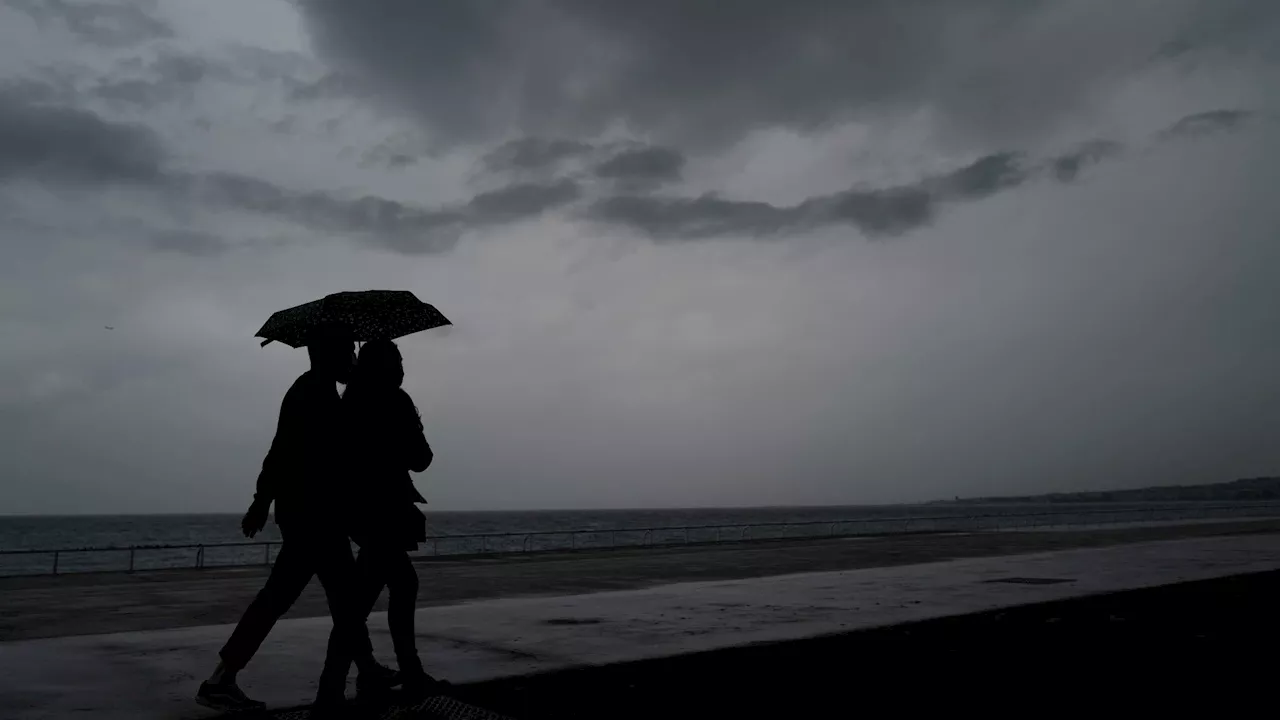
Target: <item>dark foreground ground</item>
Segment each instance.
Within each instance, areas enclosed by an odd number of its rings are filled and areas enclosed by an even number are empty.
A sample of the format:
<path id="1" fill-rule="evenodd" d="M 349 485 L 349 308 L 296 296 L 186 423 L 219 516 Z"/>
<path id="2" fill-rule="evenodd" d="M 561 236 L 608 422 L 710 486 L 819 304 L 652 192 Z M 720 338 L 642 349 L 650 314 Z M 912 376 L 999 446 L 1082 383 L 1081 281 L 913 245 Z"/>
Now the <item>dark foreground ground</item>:
<path id="1" fill-rule="evenodd" d="M 353 708 L 351 718 L 431 718 L 437 720 L 650 720 L 680 718 L 812 718 L 949 716 L 974 717 L 1170 716 L 1179 717 L 1275 717 L 1277 645 L 1280 640 L 1280 571 L 1082 598 L 856 632 L 813 640 L 761 645 L 473 684 L 410 709 Z M 308 712 L 300 707 L 268 714 L 274 720 L 301 720 Z"/>
<path id="2" fill-rule="evenodd" d="M 1265 573 L 1071 600 L 859 632 L 811 641 L 757 646 L 484 683 L 458 689 L 457 698 L 518 719 L 799 718 L 912 716 L 923 711 L 968 716 L 1015 715 L 1030 717 L 1086 714 L 1275 716 L 1280 627 L 1280 573 Z"/>
<path id="3" fill-rule="evenodd" d="M 518 556 L 428 559 L 418 564 L 421 581 L 420 606 L 445 605 L 476 599 L 538 595 L 561 595 L 652 586 L 681 581 L 732 579 L 793 573 L 907 565 L 960 558 L 1010 555 L 1168 539 L 1280 531 L 1280 520 L 1065 531 L 900 535 L 846 539 L 749 542 L 683 547 L 586 551 Z M 0 641 L 229 623 L 235 623 L 266 579 L 266 567 L 0 578 Z M 286 617 L 314 617 L 328 614 L 319 584 L 313 581 Z M 841 662 L 859 669 L 861 658 Z"/>

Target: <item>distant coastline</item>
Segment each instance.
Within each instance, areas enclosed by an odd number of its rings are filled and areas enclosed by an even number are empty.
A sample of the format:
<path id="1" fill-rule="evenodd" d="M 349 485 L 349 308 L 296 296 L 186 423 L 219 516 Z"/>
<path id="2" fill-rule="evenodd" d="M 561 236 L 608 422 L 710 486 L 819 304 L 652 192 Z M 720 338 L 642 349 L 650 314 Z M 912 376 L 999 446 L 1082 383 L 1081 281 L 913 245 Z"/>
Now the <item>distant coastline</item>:
<path id="1" fill-rule="evenodd" d="M 1036 495 L 963 498 L 941 501 L 935 504 L 975 504 L 1072 503 L 1122 503 L 1200 501 L 1255 501 L 1280 500 L 1280 477 L 1257 477 L 1219 483 L 1177 486 L 1155 486 L 1136 489 L 1042 494 Z"/>

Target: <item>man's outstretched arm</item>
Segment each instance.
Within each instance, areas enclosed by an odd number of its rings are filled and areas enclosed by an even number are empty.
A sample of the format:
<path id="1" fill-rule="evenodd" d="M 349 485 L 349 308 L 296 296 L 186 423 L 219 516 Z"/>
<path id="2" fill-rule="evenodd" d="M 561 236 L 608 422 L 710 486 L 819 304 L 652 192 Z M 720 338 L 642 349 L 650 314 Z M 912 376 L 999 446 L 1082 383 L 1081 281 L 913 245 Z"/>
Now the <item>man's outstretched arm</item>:
<path id="1" fill-rule="evenodd" d="M 242 532 L 251 539 L 266 526 L 271 504 L 278 496 L 280 488 L 294 466 L 300 428 L 294 404 L 287 395 L 282 404 L 276 431 L 257 480 L 253 502 L 242 520 Z"/>

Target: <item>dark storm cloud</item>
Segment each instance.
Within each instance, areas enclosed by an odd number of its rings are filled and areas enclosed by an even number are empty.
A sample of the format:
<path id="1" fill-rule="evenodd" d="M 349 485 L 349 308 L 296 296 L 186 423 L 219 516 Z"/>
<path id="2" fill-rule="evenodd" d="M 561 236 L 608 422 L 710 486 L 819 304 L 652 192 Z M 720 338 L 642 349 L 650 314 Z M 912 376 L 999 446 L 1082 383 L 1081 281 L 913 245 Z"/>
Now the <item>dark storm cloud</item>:
<path id="1" fill-rule="evenodd" d="M 1280 10 L 1275 3 L 1255 0 L 1213 0 L 1193 4 L 1187 20 L 1171 38 L 1159 48 L 1158 56 L 1164 58 L 1186 58 L 1201 49 L 1219 47 L 1232 51 L 1270 51 L 1274 56 L 1280 28 L 1276 21 Z"/>
<path id="2" fill-rule="evenodd" d="M 380 167 L 390 170 L 400 170 L 411 166 L 418 162 L 420 158 L 413 154 L 398 151 L 379 145 L 369 149 L 361 155 L 360 167 Z"/>
<path id="3" fill-rule="evenodd" d="M 568 181 L 548 185 L 520 184 L 478 195 L 463 207 L 428 209 L 374 196 L 346 198 L 319 191 L 294 191 L 263 179 L 231 173 L 188 173 L 165 168 L 166 152 L 152 131 L 137 125 L 108 121 L 86 110 L 42 105 L 30 100 L 41 95 L 29 87 L 17 96 L 0 92 L 0 180 L 24 178 L 57 184 L 130 185 L 150 188 L 173 200 L 231 208 L 288 220 L 318 230 L 355 234 L 376 244 L 407 253 L 441 252 L 452 247 L 462 232 L 469 228 L 515 221 L 567 203 L 578 196 L 578 186 Z M 155 248 L 197 255 L 212 255 L 221 248 L 216 239 L 191 233 L 161 233 L 151 239 Z"/>
<path id="4" fill-rule="evenodd" d="M 731 200 L 708 194 L 691 198 L 644 195 L 622 195 L 599 200 L 590 207 L 588 215 L 594 219 L 639 230 L 656 239 L 692 239 L 729 235 L 775 235 L 785 230 L 797 228 L 807 215 L 805 205 L 782 207 L 763 202 Z"/>
<path id="5" fill-rule="evenodd" d="M 348 74 L 336 72 L 331 72 L 314 81 L 300 81 L 294 78 L 287 78 L 290 99 L 301 101 L 309 101 L 351 98 L 364 98 L 370 96 L 366 87 L 358 78 Z"/>
<path id="6" fill-rule="evenodd" d="M 408 253 L 425 253 L 445 251 L 455 244 L 467 218 L 457 211 L 425 209 L 378 197 L 343 198 L 328 193 L 293 191 L 263 179 L 228 173 L 210 173 L 199 175 L 173 175 L 167 185 L 170 191 L 205 204 L 223 206 L 288 220 L 317 230 L 357 234 L 377 244 Z"/>
<path id="7" fill-rule="evenodd" d="M 1064 182 L 1075 180 L 1084 169 L 1097 163 L 1114 157 L 1120 153 L 1122 149 L 1120 144 L 1112 141 L 1102 140 L 1095 140 L 1081 145 L 1077 149 L 1054 158 L 1050 164 L 1051 170 L 1057 180 Z"/>
<path id="8" fill-rule="evenodd" d="M 693 239 L 730 235 L 769 237 L 838 225 L 852 225 L 869 237 L 896 236 L 932 222 L 945 204 L 979 200 L 1022 185 L 1043 170 L 1017 153 L 993 153 L 953 171 L 925 178 L 915 183 L 887 188 L 853 188 L 833 194 L 812 197 L 794 205 L 780 206 L 764 202 L 732 200 L 710 195 L 689 198 L 649 195 L 621 195 L 596 201 L 586 214 L 596 220 L 630 227 L 658 239 Z"/>
<path id="9" fill-rule="evenodd" d="M 810 225 L 850 224 L 858 228 L 865 234 L 873 237 L 898 235 L 931 222 L 935 215 L 938 198 L 920 187 L 902 187 L 880 190 L 850 190 L 827 197 L 808 200 L 799 207 Z"/>
<path id="10" fill-rule="evenodd" d="M 245 68 L 256 80 L 268 82 L 290 79 L 295 81 L 288 87 L 295 88 L 301 84 L 296 81 L 297 77 L 304 75 L 313 68 L 314 62 L 306 55 L 296 51 L 283 51 L 248 45 L 234 45 L 227 49 L 238 66 Z"/>
<path id="11" fill-rule="evenodd" d="M 153 64 L 152 69 L 160 81 L 189 85 L 196 83 L 208 76 L 215 74 L 226 75 L 221 68 L 209 60 L 198 56 L 175 53 L 162 53 Z"/>
<path id="12" fill-rule="evenodd" d="M 1239 128 L 1254 116 L 1253 112 L 1245 110 L 1231 109 L 1223 109 L 1189 115 L 1179 120 L 1163 132 L 1162 137 L 1170 139 L 1192 137 L 1198 137 L 1216 132 L 1234 130 Z"/>
<path id="13" fill-rule="evenodd" d="M 236 80 L 237 76 L 230 68 L 201 57 L 164 50 L 153 62 L 143 63 L 137 60 L 121 64 L 121 70 L 131 76 L 104 80 L 91 89 L 93 94 L 104 99 L 146 107 L 150 107 L 187 96 L 197 84 L 207 79 Z"/>
<path id="14" fill-rule="evenodd" d="M 805 131 L 843 120 L 928 109 L 951 135 L 981 138 L 985 148 L 1012 141 L 1022 145 L 1059 126 L 1088 104 L 1098 89 L 1143 71 L 1164 47 L 1192 28 L 1214 23 L 1246 4 L 1239 1 L 1159 3 L 1060 3 L 1007 0 L 956 0 L 952 2 L 896 2 L 888 0 L 795 0 L 791 2 L 698 0 L 535 0 L 503 2 L 388 0 L 301 0 L 316 49 L 336 68 L 385 103 L 417 114 L 442 142 L 474 142 L 500 137 L 514 128 L 530 134 L 593 137 L 615 124 L 680 147 L 727 145 L 757 128 L 782 126 Z M 1261 14 L 1274 19 L 1280 11 L 1276 3 L 1256 2 Z M 1223 40 L 1221 34 L 1196 37 L 1200 46 Z"/>
<path id="15" fill-rule="evenodd" d="M 230 208 L 291 221 L 316 230 L 352 234 L 373 243 L 408 254 L 448 251 L 466 230 L 525 219 L 576 200 L 582 191 L 576 183 L 566 180 L 550 183 L 519 183 L 478 195 L 456 207 L 426 208 L 374 196 L 348 198 L 321 191 L 297 191 L 267 180 L 233 173 L 201 173 L 177 171 L 166 166 L 167 153 L 154 133 L 143 126 L 110 121 L 86 110 L 42 104 L 36 101 L 49 95 L 30 83 L 0 91 L 0 180 L 25 178 L 57 184 L 130 185 L 152 189 L 170 200 Z M 215 238 L 198 233 L 167 233 L 152 237 L 153 247 L 203 256 L 218 253 L 223 245 Z"/>
<path id="16" fill-rule="evenodd" d="M 16 78 L 0 81 L 0 105 L 5 103 L 21 105 L 32 104 L 65 104 L 74 98 L 76 92 L 75 83 L 68 77 L 56 74 L 49 79 L 23 78 Z"/>
<path id="17" fill-rule="evenodd" d="M 797 0 L 789 3 L 589 0 L 495 3 L 311 0 L 303 3 L 319 51 L 393 101 L 409 105 L 446 137 L 470 141 L 494 136 L 513 123 L 534 134 L 555 127 L 592 135 L 618 119 L 637 129 L 674 128 L 699 140 L 728 139 L 758 125 L 816 126 L 856 106 L 879 103 L 922 88 L 953 16 L 1001 3 L 981 1 L 899 9 L 894 3 Z M 502 99 L 517 103 L 510 113 L 498 112 Z"/>
<path id="18" fill-rule="evenodd" d="M 948 199 L 980 199 L 1021 184 L 1028 178 L 1028 171 L 1024 157 L 1018 153 L 1005 152 L 989 155 L 953 172 L 932 179 L 922 184 L 936 197 Z"/>
<path id="19" fill-rule="evenodd" d="M 273 133 L 285 135 L 293 133 L 297 124 L 297 117 L 294 115 L 290 115 L 273 121 L 268 126 Z"/>
<path id="20" fill-rule="evenodd" d="M 135 182 L 152 182 L 159 178 L 165 154 L 154 132 L 140 125 L 107 121 L 92 113 L 74 108 L 47 106 L 32 102 L 30 91 L 18 97 L 0 90 L 0 180 L 20 176 L 34 176 L 60 181 L 103 183 L 122 181 Z"/>
<path id="21" fill-rule="evenodd" d="M 673 148 L 658 146 L 642 146 L 623 149 L 595 166 L 593 171 L 596 177 L 624 182 L 657 183 L 680 180 L 685 162 L 684 154 Z"/>
<path id="22" fill-rule="evenodd" d="M 153 231 L 148 238 L 151 246 L 156 250 L 179 253 L 197 257 L 209 257 L 221 255 L 228 249 L 228 244 L 224 239 L 214 234 L 197 231 L 177 229 Z"/>
<path id="23" fill-rule="evenodd" d="M 360 153 L 359 163 L 361 167 L 379 167 L 391 170 L 401 170 L 413 165 L 427 155 L 427 151 L 417 137 L 411 133 L 394 134 L 367 148 Z"/>
<path id="24" fill-rule="evenodd" d="M 579 197 L 580 188 L 570 180 L 547 184 L 517 184 L 477 195 L 464 205 L 433 208 L 425 208 L 374 196 L 346 198 L 323 192 L 296 192 L 262 179 L 227 173 L 173 176 L 168 184 L 182 196 L 203 203 L 224 206 L 289 220 L 318 230 L 353 234 L 379 246 L 408 254 L 436 253 L 450 250 L 467 230 L 520 221 L 572 202 Z"/>
<path id="25" fill-rule="evenodd" d="M 478 194 L 466 205 L 474 221 L 480 224 L 511 222 L 539 215 L 549 210 L 569 204 L 580 197 L 582 190 L 576 182 L 569 180 L 563 180 L 552 183 L 518 183 L 496 190 Z"/>
<path id="26" fill-rule="evenodd" d="M 154 9 L 154 3 L 141 0 L 70 2 L 66 0 L 4 0 L 5 4 L 26 13 L 42 27 L 51 22 L 60 24 L 86 42 L 108 47 L 123 47 L 158 38 L 171 37 L 174 31 L 168 24 L 147 10 Z"/>
<path id="27" fill-rule="evenodd" d="M 519 182 L 478 194 L 460 205 L 430 208 L 374 196 L 351 198 L 320 191 L 296 191 L 263 179 L 231 173 L 188 173 L 164 168 L 165 152 L 153 133 L 139 126 L 109 121 L 86 111 L 31 102 L 44 94 L 29 85 L 21 93 L 0 96 L 0 178 L 27 176 L 59 182 L 130 183 L 150 186 L 170 198 L 230 208 L 283 219 L 317 230 L 351 234 L 378 245 L 408 254 L 448 251 L 467 230 L 524 220 L 577 203 L 588 193 L 579 181 L 565 178 L 548 182 Z M 946 204 L 978 201 L 1019 186 L 1038 176 L 1070 182 L 1086 167 L 1115 156 L 1120 146 L 1107 141 L 1094 141 L 1038 164 L 1015 152 L 991 153 L 952 171 L 887 188 L 857 187 L 783 206 L 757 201 L 730 199 L 711 194 L 692 197 L 627 192 L 599 198 L 584 208 L 589 219 L 636 229 L 656 239 L 692 239 L 721 236 L 769 237 L 840 225 L 854 226 L 869 237 L 900 235 L 933 221 Z M 683 162 L 682 156 L 665 148 L 645 147 L 624 149 L 596 166 L 593 176 L 623 179 L 669 178 Z M 578 147 L 523 143 L 508 147 L 505 166 L 544 168 L 558 154 L 581 152 Z M 1236 126 L 1249 114 L 1243 111 L 1217 111 L 1185 117 L 1165 132 L 1180 136 Z M 210 238 L 175 235 L 157 237 L 156 248 L 211 255 L 221 247 Z"/>
<path id="28" fill-rule="evenodd" d="M 134 126 L 112 123 L 84 111 L 17 104 L 0 104 L 0 174 L 52 172 L 57 179 L 147 183 L 181 199 L 286 219 L 317 230 L 355 234 L 405 254 L 448 251 L 467 230 L 528 219 L 581 200 L 585 189 L 576 181 L 520 182 L 476 195 L 463 205 L 430 209 L 372 196 L 350 199 L 319 191 L 294 191 L 263 179 L 228 173 L 178 173 L 162 169 L 163 152 L 153 136 Z M 933 221 L 943 203 L 979 200 L 1025 183 L 1039 170 L 1018 153 L 995 153 L 955 170 L 894 188 L 852 188 L 786 206 L 707 195 L 688 197 L 623 194 L 596 200 L 586 211 L 591 219 L 633 228 L 659 239 L 691 239 L 728 235 L 773 236 L 835 225 L 852 225 L 868 236 L 896 236 Z M 596 175 L 620 178 L 663 178 L 679 167 L 683 157 L 660 148 L 635 148 L 616 154 L 597 167 Z M 1096 142 L 1047 163 L 1058 178 L 1074 177 L 1082 165 L 1102 159 L 1111 145 Z M 209 255 L 222 247 L 209 238 L 177 234 L 156 238 L 157 248 Z M 530 157 L 524 157 L 522 167 L 537 167 Z"/>
<path id="29" fill-rule="evenodd" d="M 97 96 L 107 100 L 145 106 L 152 106 L 169 99 L 172 95 L 169 89 L 150 81 L 138 80 L 123 80 L 100 83 L 92 92 Z"/>
<path id="30" fill-rule="evenodd" d="M 478 228 L 520 221 L 572 202 L 578 198 L 581 189 L 570 180 L 549 184 L 517 184 L 477 195 L 464 205 L 426 208 L 374 196 L 347 198 L 319 191 L 303 192 L 293 191 L 262 179 L 227 173 L 212 173 L 200 175 L 172 176 L 167 184 L 182 197 L 206 204 L 223 206 L 288 220 L 317 230 L 352 234 L 378 246 L 408 254 L 436 253 L 450 250 L 465 232 Z"/>
<path id="31" fill-rule="evenodd" d="M 466 204 L 434 208 L 425 208 L 373 196 L 346 198 L 323 192 L 296 192 L 262 179 L 227 173 L 213 173 L 200 175 L 172 176 L 168 184 L 183 197 L 195 199 L 202 203 L 224 206 L 285 219 L 319 230 L 354 234 L 383 247 L 410 254 L 441 252 L 451 249 L 467 230 L 520 221 L 571 203 L 579 197 L 581 190 L 577 184 L 567 180 L 549 184 L 523 183 L 476 195 Z"/>
<path id="32" fill-rule="evenodd" d="M 553 171 L 565 160 L 590 154 L 595 149 L 588 143 L 558 138 L 524 137 L 504 143 L 488 153 L 482 159 L 482 164 L 489 172 L 526 172 Z"/>

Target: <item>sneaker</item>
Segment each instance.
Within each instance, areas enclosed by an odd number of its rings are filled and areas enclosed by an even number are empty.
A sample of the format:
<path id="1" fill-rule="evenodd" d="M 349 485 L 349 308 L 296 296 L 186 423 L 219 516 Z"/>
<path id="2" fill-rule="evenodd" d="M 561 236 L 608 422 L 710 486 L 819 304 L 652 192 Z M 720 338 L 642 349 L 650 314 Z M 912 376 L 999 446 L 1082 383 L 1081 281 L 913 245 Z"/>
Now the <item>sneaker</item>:
<path id="1" fill-rule="evenodd" d="M 417 700 L 444 694 L 451 685 L 447 682 L 438 679 L 419 669 L 417 672 L 405 673 L 402 685 L 402 694 L 411 700 Z"/>
<path id="2" fill-rule="evenodd" d="M 195 699 L 198 704 L 216 710 L 224 712 L 239 712 L 260 711 L 265 709 L 265 703 L 251 699 L 233 682 L 213 683 L 207 681 L 201 684 Z"/>
<path id="3" fill-rule="evenodd" d="M 401 684 L 402 680 L 402 674 L 395 670 L 375 662 L 370 668 L 361 671 L 357 677 L 357 696 L 371 697 L 383 694 L 389 689 Z"/>
<path id="4" fill-rule="evenodd" d="M 337 691 L 331 692 L 321 691 L 316 697 L 316 701 L 311 703 L 311 714 L 307 716 L 315 720 L 336 720 L 340 717 L 349 717 L 346 694 Z"/>

